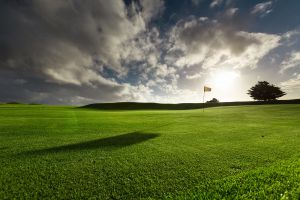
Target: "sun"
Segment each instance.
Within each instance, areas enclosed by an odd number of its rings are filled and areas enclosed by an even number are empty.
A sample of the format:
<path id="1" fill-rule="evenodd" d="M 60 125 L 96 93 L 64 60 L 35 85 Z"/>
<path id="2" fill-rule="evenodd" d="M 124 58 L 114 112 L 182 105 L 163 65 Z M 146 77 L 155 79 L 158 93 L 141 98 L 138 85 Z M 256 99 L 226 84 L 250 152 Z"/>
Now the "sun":
<path id="1" fill-rule="evenodd" d="M 213 73 L 212 72 L 211 81 L 212 85 L 219 88 L 226 88 L 233 85 L 236 81 L 236 79 L 240 77 L 240 74 L 238 72 L 232 71 L 217 71 Z"/>

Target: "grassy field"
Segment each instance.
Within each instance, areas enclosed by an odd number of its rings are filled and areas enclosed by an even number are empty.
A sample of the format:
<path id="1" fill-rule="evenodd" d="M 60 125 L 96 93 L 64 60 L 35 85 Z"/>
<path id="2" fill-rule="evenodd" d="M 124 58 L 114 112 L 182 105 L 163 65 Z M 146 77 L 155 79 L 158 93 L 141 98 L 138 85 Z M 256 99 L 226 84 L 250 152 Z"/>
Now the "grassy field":
<path id="1" fill-rule="evenodd" d="M 20 198 L 25 199 L 67 198 L 78 199 L 142 199 L 222 199 L 300 199 L 300 105 L 264 105 L 209 108 L 205 110 L 157 111 L 103 111 L 70 107 L 31 105 L 10 105 L 2 104 L 0 110 L 0 199 Z"/>

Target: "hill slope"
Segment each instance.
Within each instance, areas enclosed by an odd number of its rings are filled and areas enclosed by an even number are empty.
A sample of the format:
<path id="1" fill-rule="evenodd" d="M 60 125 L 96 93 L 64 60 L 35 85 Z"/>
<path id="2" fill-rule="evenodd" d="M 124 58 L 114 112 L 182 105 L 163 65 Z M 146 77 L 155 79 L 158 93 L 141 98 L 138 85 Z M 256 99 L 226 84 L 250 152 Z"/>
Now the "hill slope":
<path id="1" fill-rule="evenodd" d="M 292 100 L 281 100 L 269 102 L 253 101 L 235 102 L 231 102 L 209 103 L 205 103 L 204 105 L 201 103 L 188 103 L 172 104 L 150 103 L 127 102 L 107 103 L 98 103 L 86 105 L 81 107 L 82 108 L 86 108 L 104 110 L 181 110 L 196 109 L 200 109 L 204 107 L 229 106 L 250 105 L 257 105 L 278 104 L 300 104 L 300 99 L 294 99 Z"/>

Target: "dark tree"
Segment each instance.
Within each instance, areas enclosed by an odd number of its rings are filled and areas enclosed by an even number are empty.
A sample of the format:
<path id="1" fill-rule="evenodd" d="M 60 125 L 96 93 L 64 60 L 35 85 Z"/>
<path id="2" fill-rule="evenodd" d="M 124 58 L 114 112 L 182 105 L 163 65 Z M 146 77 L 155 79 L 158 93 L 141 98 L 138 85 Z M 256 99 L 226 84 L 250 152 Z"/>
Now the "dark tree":
<path id="1" fill-rule="evenodd" d="M 219 100 L 215 98 L 214 98 L 211 100 L 206 102 L 209 103 L 219 103 Z"/>
<path id="2" fill-rule="evenodd" d="M 257 84 L 249 89 L 247 94 L 249 94 L 254 100 L 265 101 L 271 101 L 283 96 L 287 94 L 284 92 L 278 87 L 265 81 L 259 81 Z"/>

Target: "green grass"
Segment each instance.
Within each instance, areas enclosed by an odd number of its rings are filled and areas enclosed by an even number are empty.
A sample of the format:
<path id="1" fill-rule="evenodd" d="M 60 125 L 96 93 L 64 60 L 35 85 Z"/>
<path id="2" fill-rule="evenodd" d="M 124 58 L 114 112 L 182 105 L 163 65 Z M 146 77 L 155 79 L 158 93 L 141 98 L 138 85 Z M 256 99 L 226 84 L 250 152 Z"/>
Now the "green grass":
<path id="1" fill-rule="evenodd" d="M 163 199 L 223 199 L 300 199 L 300 105 L 264 105 L 209 108 L 205 110 L 157 111 L 153 110 L 143 111 L 104 111 L 58 106 L 28 105 L 12 105 L 2 104 L 0 110 L 0 199 L 48 199 L 84 199 L 88 198 L 105 199 L 136 199 L 143 198 Z"/>

